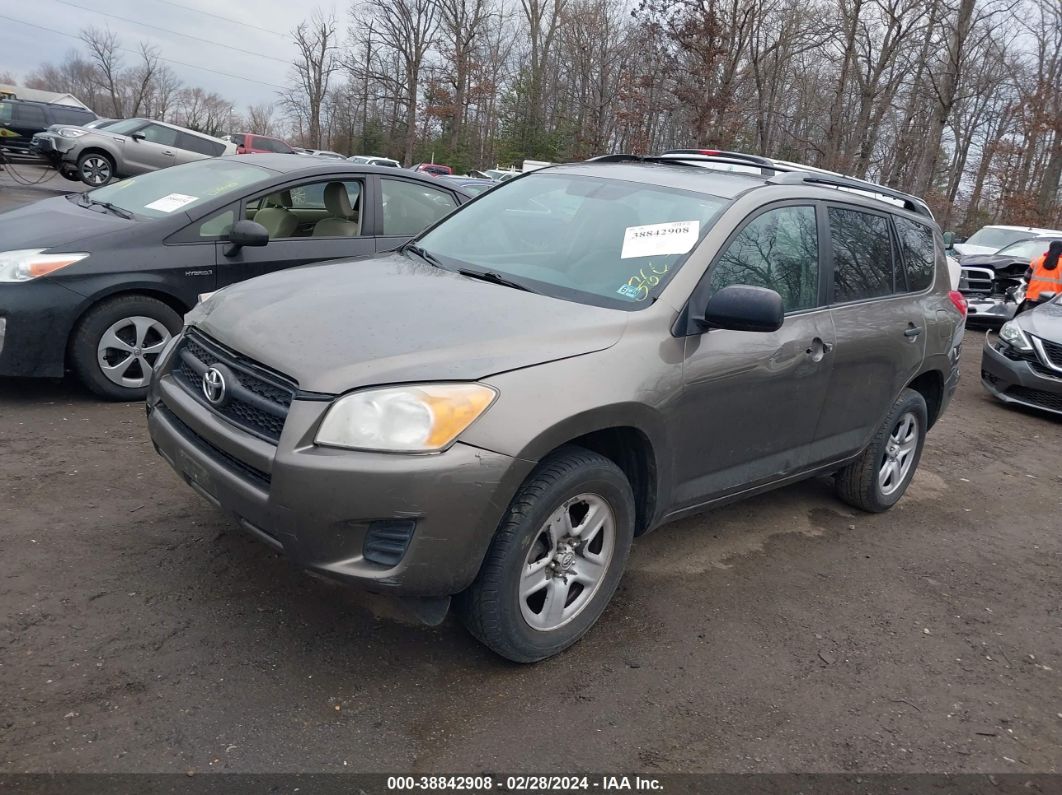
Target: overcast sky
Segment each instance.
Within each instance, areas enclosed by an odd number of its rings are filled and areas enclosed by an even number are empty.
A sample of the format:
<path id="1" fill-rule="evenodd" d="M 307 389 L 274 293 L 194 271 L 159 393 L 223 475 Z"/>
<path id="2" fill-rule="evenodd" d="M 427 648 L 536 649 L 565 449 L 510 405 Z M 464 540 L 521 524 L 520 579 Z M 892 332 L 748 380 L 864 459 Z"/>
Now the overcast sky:
<path id="1" fill-rule="evenodd" d="M 240 111 L 250 104 L 276 101 L 276 86 L 284 86 L 294 48 L 287 33 L 312 12 L 316 4 L 290 0 L 233 0 L 227 3 L 216 0 L 0 0 L 0 72 L 12 72 L 19 80 L 43 62 L 60 62 L 71 48 L 84 48 L 75 38 L 81 29 L 91 26 L 108 27 L 119 36 L 121 46 L 135 51 L 140 40 L 152 43 L 183 82 L 217 92 L 232 100 Z M 135 56 L 124 52 L 127 62 L 132 65 Z M 327 10 L 333 5 L 326 0 L 320 4 Z M 210 44 L 186 36 L 221 43 Z"/>

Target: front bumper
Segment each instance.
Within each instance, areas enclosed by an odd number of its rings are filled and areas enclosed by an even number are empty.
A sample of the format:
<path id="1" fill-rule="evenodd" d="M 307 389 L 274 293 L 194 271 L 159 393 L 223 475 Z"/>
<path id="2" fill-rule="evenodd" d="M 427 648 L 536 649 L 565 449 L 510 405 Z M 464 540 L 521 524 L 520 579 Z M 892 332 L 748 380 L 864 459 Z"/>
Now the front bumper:
<path id="1" fill-rule="evenodd" d="M 1062 415 L 1062 372 L 1053 371 L 1033 353 L 1020 360 L 1014 360 L 1001 353 L 998 339 L 988 336 L 983 348 L 981 370 L 982 385 L 995 397 L 1006 403 L 1021 405 Z"/>
<path id="2" fill-rule="evenodd" d="M 1001 298 L 975 294 L 964 295 L 967 301 L 969 321 L 1003 323 L 1013 318 L 1016 312 L 1018 303 Z"/>
<path id="3" fill-rule="evenodd" d="M 64 373 L 65 355 L 68 336 L 85 300 L 83 297 L 46 278 L 23 283 L 0 284 L 0 317 L 4 320 L 4 333 L 0 353 L 0 376 L 61 377 Z"/>
<path id="4" fill-rule="evenodd" d="M 312 441 L 329 401 L 294 399 L 276 446 L 235 426 L 207 406 L 165 368 L 152 385 L 148 401 L 148 428 L 157 451 L 194 490 L 218 507 L 230 512 L 245 529 L 289 557 L 295 564 L 331 578 L 377 591 L 412 596 L 447 596 L 463 591 L 474 579 L 494 533 L 512 497 L 534 464 L 459 443 L 439 455 L 402 455 L 319 448 Z M 407 549 L 396 565 L 383 565 L 366 559 L 365 544 L 377 522 L 411 521 L 416 522 Z"/>

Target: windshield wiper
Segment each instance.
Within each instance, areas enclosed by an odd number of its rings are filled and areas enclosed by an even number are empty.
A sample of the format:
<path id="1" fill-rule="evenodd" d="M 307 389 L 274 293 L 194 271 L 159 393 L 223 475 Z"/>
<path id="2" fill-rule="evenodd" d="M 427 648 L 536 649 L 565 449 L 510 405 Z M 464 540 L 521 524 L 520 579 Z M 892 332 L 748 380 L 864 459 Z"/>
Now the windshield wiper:
<path id="1" fill-rule="evenodd" d="M 100 206 L 114 214 L 127 220 L 131 220 L 134 216 L 134 214 L 109 202 L 101 201 L 92 198 L 86 194 L 81 194 L 85 201 L 78 200 L 79 205 L 86 207 L 92 205 Z"/>
<path id="2" fill-rule="evenodd" d="M 436 256 L 416 244 L 410 243 L 404 247 L 404 251 L 409 251 L 415 254 L 429 264 L 440 269 L 448 270 Z"/>
<path id="3" fill-rule="evenodd" d="M 491 283 L 508 287 L 528 292 L 535 293 L 536 291 L 523 284 L 512 280 L 498 273 L 487 271 L 483 272 L 467 269 L 459 269 L 457 272 L 462 275 Z"/>

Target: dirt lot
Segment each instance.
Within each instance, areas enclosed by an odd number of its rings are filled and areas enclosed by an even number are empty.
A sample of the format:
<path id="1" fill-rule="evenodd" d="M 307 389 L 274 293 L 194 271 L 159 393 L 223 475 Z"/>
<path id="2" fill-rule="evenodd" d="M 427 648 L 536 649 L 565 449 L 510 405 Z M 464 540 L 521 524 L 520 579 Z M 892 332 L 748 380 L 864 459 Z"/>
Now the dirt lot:
<path id="1" fill-rule="evenodd" d="M 421 772 L 726 771 L 1059 771 L 1062 767 L 1062 456 L 1062 421 L 994 404 L 977 383 L 981 333 L 967 333 L 963 382 L 948 415 L 933 429 L 914 486 L 888 515 L 857 515 L 835 500 L 826 481 L 809 482 L 661 529 L 637 542 L 620 593 L 586 640 L 557 659 L 527 668 L 504 663 L 479 646 L 452 619 L 435 629 L 408 624 L 386 602 L 313 580 L 246 535 L 189 490 L 150 449 L 141 405 L 102 404 L 71 383 L 0 382 L 0 771 L 411 771 Z M 0 203 L 12 206 L 10 189 L 0 181 Z"/>

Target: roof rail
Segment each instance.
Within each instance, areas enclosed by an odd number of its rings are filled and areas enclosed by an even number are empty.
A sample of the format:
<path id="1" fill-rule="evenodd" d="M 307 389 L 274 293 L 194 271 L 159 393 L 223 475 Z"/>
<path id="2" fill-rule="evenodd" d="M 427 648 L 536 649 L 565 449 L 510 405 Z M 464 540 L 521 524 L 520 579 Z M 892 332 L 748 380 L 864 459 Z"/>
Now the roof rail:
<path id="1" fill-rule="evenodd" d="M 711 149 L 672 149 L 664 152 L 662 156 L 687 156 L 682 159 L 702 159 L 711 161 L 722 160 L 743 163 L 771 168 L 775 167 L 774 161 L 762 156 L 723 150 Z"/>
<path id="2" fill-rule="evenodd" d="M 779 185 L 810 184 L 828 186 L 860 193 L 886 197 L 901 202 L 904 208 L 915 213 L 933 218 L 932 212 L 924 201 L 912 195 L 870 182 L 854 178 L 810 171 L 783 171 L 768 179 L 770 183 Z"/>

